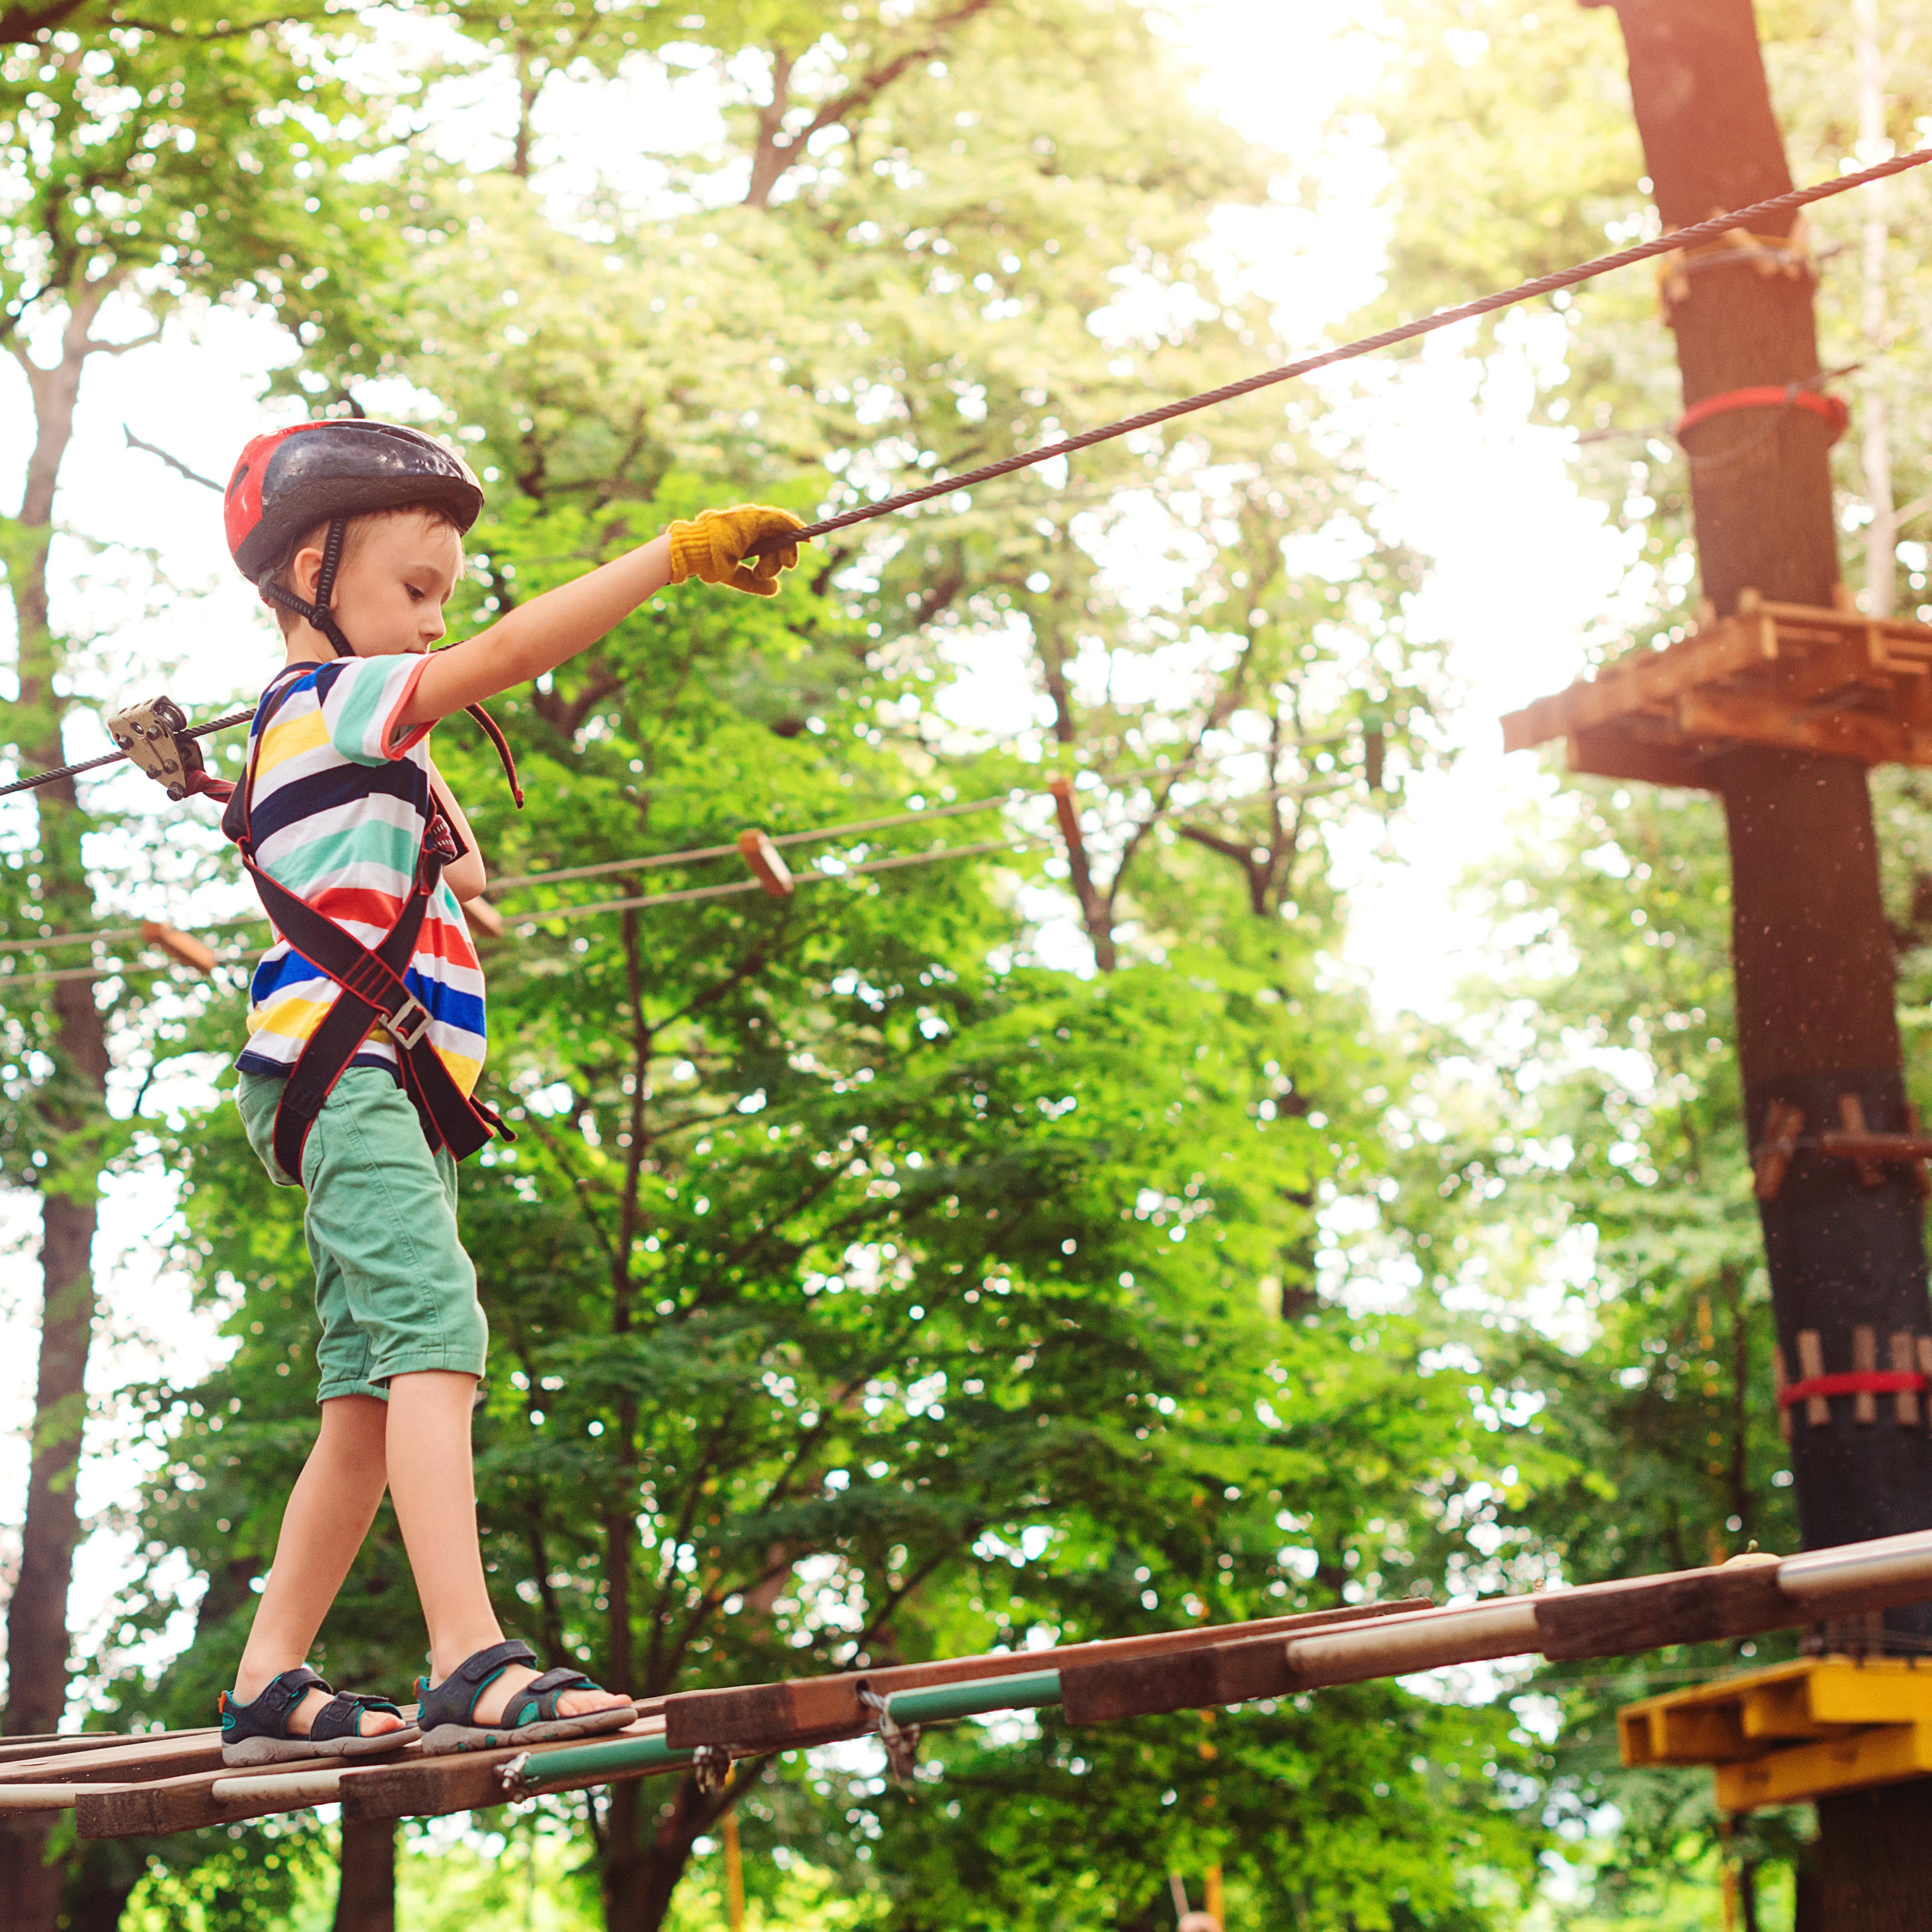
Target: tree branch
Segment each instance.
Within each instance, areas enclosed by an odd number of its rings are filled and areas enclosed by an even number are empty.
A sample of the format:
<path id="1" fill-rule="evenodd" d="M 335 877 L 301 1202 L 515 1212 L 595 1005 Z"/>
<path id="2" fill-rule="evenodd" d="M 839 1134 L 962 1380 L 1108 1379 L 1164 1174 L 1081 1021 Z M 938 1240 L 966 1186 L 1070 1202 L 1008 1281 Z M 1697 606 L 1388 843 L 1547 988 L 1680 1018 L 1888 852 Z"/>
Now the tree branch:
<path id="1" fill-rule="evenodd" d="M 782 131 L 793 57 L 782 52 L 774 53 L 773 100 L 760 113 L 760 141 L 745 205 L 760 208 L 767 206 L 773 189 L 816 134 L 833 126 L 844 125 L 862 113 L 912 66 L 937 54 L 946 34 L 998 3 L 998 0 L 960 0 L 960 4 L 932 21 L 923 38 L 892 58 L 869 70 L 820 107 L 802 129 L 788 136 Z"/>
<path id="2" fill-rule="evenodd" d="M 137 437 L 124 423 L 124 436 L 127 446 L 153 455 L 188 480 L 220 494 L 224 491 L 223 484 L 202 475 L 164 449 Z"/>

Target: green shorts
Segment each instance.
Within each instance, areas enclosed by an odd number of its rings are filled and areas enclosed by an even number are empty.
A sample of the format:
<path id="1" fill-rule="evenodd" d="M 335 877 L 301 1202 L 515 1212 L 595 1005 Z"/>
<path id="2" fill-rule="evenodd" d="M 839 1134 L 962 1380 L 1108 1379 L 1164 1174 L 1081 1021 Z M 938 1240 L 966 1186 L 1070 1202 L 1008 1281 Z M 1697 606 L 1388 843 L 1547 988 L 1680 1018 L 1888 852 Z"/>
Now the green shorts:
<path id="1" fill-rule="evenodd" d="M 488 1324 L 478 1298 L 475 1269 L 458 1235 L 456 1163 L 446 1150 L 430 1152 L 412 1103 L 387 1069 L 351 1066 L 338 1082 L 310 1130 L 303 1152 L 299 1183 L 308 1192 L 304 1231 L 315 1274 L 316 1308 L 320 1321 L 319 1402 L 354 1394 L 386 1399 L 384 1384 L 396 1375 L 430 1370 L 483 1374 Z M 278 1186 L 298 1185 L 274 1162 L 272 1127 L 284 1083 L 280 1078 L 242 1073 L 236 1094 L 248 1139 Z"/>

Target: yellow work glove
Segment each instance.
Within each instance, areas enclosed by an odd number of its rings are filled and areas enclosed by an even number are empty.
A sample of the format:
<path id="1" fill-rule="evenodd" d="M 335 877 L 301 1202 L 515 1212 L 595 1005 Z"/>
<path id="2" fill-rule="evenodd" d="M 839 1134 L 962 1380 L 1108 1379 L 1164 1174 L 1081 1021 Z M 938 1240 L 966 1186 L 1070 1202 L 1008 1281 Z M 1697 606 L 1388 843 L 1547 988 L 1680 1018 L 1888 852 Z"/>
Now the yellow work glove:
<path id="1" fill-rule="evenodd" d="M 672 584 L 680 584 L 693 577 L 706 584 L 723 585 L 763 597 L 776 595 L 780 572 L 796 565 L 800 551 L 796 544 L 748 560 L 746 554 L 761 539 L 783 535 L 803 527 L 802 520 L 785 510 L 755 505 L 742 505 L 728 509 L 706 511 L 694 520 L 675 521 L 669 526 Z"/>

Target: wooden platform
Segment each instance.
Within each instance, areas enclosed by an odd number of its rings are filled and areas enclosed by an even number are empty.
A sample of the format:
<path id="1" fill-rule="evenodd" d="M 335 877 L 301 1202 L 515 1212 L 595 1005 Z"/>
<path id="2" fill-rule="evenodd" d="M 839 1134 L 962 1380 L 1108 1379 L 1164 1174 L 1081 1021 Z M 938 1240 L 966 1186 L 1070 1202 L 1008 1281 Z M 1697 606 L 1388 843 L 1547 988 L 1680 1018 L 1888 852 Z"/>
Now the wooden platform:
<path id="1" fill-rule="evenodd" d="M 1746 590 L 1733 616 L 1705 620 L 1688 636 L 1662 649 L 1637 646 L 1606 664 L 1593 676 L 1504 718 L 1504 749 L 1515 752 L 1564 738 L 1570 770 L 1607 777 L 1715 789 L 1715 761 L 1739 745 L 1766 746 L 1852 758 L 1866 764 L 1932 764 L 1932 626 L 1864 617 L 1852 608 L 1826 608 L 1768 602 Z"/>
<path id="2" fill-rule="evenodd" d="M 1932 1774 L 1932 1660 L 1812 1658 L 1645 1700 L 1618 1712 L 1619 1744 L 1626 1766 L 1708 1765 L 1714 1767 L 1719 1809 L 1735 1813 Z"/>

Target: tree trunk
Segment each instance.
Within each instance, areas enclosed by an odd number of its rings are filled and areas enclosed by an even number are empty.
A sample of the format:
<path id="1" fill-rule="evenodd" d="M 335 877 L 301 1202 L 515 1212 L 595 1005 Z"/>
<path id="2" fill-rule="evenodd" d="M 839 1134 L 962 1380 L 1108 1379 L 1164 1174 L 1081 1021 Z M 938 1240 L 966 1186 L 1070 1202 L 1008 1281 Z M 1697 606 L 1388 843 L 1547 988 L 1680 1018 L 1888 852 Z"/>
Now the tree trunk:
<path id="1" fill-rule="evenodd" d="M 700 1797 L 692 1777 L 680 1777 L 668 1801 L 661 1797 L 662 1786 L 635 1780 L 611 1787 L 603 1882 L 606 1932 L 657 1932 L 668 1914 L 674 1892 L 688 1864 L 694 1842 L 716 1816 L 712 1802 Z M 648 1828 L 645 1822 L 645 1804 L 654 1798 L 664 1809 Z"/>
<path id="2" fill-rule="evenodd" d="M 1893 954 L 1881 899 L 1873 820 L 1864 767 L 1850 760 L 1745 747 L 1727 754 L 1718 770 L 1731 846 L 1739 1057 L 1748 1130 L 1754 1144 L 1773 1101 L 1795 1102 L 1812 1130 L 1839 1124 L 1841 1096 L 1856 1096 L 1870 1126 L 1897 1131 L 1908 1124 L 1894 1002 Z M 1762 64 L 1750 0 L 1613 0 L 1627 44 L 1634 105 L 1661 219 L 1673 228 L 1784 190 L 1791 185 Z M 1796 1375 L 1801 1333 L 1818 1335 L 1826 1373 L 1852 1370 L 1855 1329 L 1870 1330 L 1882 1355 L 1892 1336 L 1930 1331 L 1921 1202 L 1908 1171 L 1894 1166 L 1868 1186 L 1852 1164 L 1813 1156 L 1796 1162 L 1777 1198 L 1760 1204 L 1778 1343 Z M 1829 606 L 1838 580 L 1826 424 L 1806 412 L 1751 410 L 1711 418 L 1689 437 L 1694 511 L 1705 595 L 1725 614 L 1750 588 L 1769 599 Z M 1791 1451 L 1802 1539 L 1809 1547 L 1932 1527 L 1932 1436 L 1900 1425 L 1883 1400 L 1875 1422 L 1856 1423 L 1852 1397 L 1837 1397 L 1828 1424 L 1813 1428 L 1796 1411 Z M 1803 277 L 1761 277 L 1742 262 L 1702 266 L 1671 309 L 1687 406 L 1738 386 L 1802 381 L 1818 372 L 1811 286 Z M 1930 1834 L 1904 1828 L 1916 1803 L 1894 1794 L 1862 1810 L 1865 1797 L 1821 1805 L 1823 1932 L 1918 1932 L 1926 1923 L 1923 1890 L 1891 1874 L 1922 1868 Z M 1932 1633 L 1932 1605 L 1888 1613 L 1886 1624 L 1908 1636 Z"/>
<path id="3" fill-rule="evenodd" d="M 344 1821 L 341 1828 L 339 1886 L 333 1932 L 395 1932 L 395 1867 L 397 1825 L 394 1820 L 363 1821 Z"/>
<path id="4" fill-rule="evenodd" d="M 1822 1932 L 1857 1927 L 1863 1932 L 1887 1932 L 1909 1927 L 1918 1932 L 1932 1922 L 1932 1780 L 1919 1779 L 1876 1789 L 1835 1796 L 1819 1800 L 1818 1887 Z"/>
<path id="5" fill-rule="evenodd" d="M 86 1412 L 85 1378 L 94 1308 L 90 1257 L 96 1222 L 108 1056 L 105 1028 L 88 980 L 53 986 L 55 1070 L 40 1089 L 38 1111 L 48 1142 L 59 1148 L 41 1174 L 43 1311 L 27 1502 L 19 1576 L 7 1610 L 8 1700 L 0 1732 L 21 1736 L 56 1730 L 65 1709 L 69 1663 L 67 1601 L 79 1528 L 74 1489 Z M 28 541 L 13 577 L 18 632 L 22 748 L 31 765 L 61 763 L 63 699 L 55 688 L 64 654 L 50 626 L 47 565 L 56 485 L 68 446 L 91 325 L 107 291 L 104 284 L 77 292 L 62 339 L 61 361 L 49 369 L 20 357 L 32 390 L 37 428 L 19 522 Z M 58 930 L 88 926 L 94 911 L 82 849 L 86 825 L 70 780 L 38 790 L 38 862 L 45 918 Z M 59 1901 L 62 1868 L 46 1864 L 46 1822 L 26 1821 L 0 1837 L 0 1894 L 10 1902 L 9 1932 L 52 1932 Z"/>

